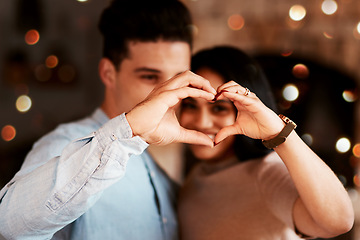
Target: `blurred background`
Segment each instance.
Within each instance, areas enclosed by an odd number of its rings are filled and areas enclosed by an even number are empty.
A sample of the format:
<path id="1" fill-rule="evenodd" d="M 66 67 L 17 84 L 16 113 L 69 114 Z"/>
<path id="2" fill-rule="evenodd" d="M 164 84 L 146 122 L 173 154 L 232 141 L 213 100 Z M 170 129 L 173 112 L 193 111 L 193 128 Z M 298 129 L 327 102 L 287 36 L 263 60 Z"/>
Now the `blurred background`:
<path id="1" fill-rule="evenodd" d="M 192 27 L 195 35 L 194 51 L 216 45 L 230 45 L 239 47 L 256 58 L 269 78 L 279 106 L 280 112 L 288 116 L 298 124 L 297 132 L 312 149 L 321 156 L 337 175 L 347 189 L 353 201 L 355 211 L 359 213 L 360 197 L 358 190 L 360 183 L 358 168 L 360 157 L 359 115 L 360 51 L 360 0 L 222 0 L 182 0 L 192 12 L 194 23 Z M 0 5 L 0 149 L 0 187 L 4 186 L 20 167 L 25 155 L 37 139 L 61 123 L 77 119 L 89 114 L 101 103 L 103 88 L 97 73 L 97 65 L 100 58 L 102 41 L 97 25 L 100 14 L 110 1 L 81 0 L 1 0 Z M 335 239 L 360 239 L 357 221 L 352 232 Z"/>

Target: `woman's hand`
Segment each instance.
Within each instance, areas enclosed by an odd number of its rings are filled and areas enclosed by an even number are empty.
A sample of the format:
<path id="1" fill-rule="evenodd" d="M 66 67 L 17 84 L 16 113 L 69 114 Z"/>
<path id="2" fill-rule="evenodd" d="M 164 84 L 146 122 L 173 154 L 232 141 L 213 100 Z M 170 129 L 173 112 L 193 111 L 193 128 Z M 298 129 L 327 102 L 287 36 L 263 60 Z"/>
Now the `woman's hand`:
<path id="1" fill-rule="evenodd" d="M 145 141 L 150 144 L 156 144 L 163 145 L 175 142 L 182 142 L 186 143 L 213 146 L 213 141 L 205 134 L 197 131 L 185 129 L 186 128 L 181 127 L 175 113 L 175 106 L 183 99 L 189 97 L 198 98 L 202 98 L 210 101 L 214 99 L 216 91 L 207 80 L 189 71 L 186 71 L 157 86 L 148 96 L 145 100 L 134 107 L 131 111 L 126 114 L 127 119 L 132 129 L 134 136 L 139 136 Z"/>
<path id="2" fill-rule="evenodd" d="M 254 93 L 247 91 L 249 90 L 233 81 L 230 81 L 220 86 L 217 91 L 218 93 L 218 100 L 225 97 L 231 100 L 234 104 L 238 111 L 235 123 L 220 130 L 214 139 L 216 145 L 228 136 L 238 134 L 242 134 L 254 139 L 261 139 L 266 140 L 274 137 L 283 129 L 284 125 L 283 121 L 278 116 L 278 115 L 262 103 L 260 99 Z"/>

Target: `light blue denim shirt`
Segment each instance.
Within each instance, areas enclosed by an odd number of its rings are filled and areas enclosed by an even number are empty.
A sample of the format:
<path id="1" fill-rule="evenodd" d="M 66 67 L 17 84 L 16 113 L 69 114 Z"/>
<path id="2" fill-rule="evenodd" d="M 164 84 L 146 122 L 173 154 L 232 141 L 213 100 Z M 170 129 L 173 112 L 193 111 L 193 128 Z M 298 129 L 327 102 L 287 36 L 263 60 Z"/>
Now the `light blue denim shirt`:
<path id="1" fill-rule="evenodd" d="M 124 114 L 109 120 L 101 110 L 97 109 L 93 115 L 80 121 L 61 125 L 34 144 L 33 148 L 26 158 L 21 169 L 14 177 L 0 192 L 0 239 L 34 239 L 119 240 L 152 239 L 157 240 L 178 239 L 177 221 L 175 208 L 177 187 L 157 165 L 145 150 L 149 145 L 138 137 L 132 137 L 132 132 Z"/>

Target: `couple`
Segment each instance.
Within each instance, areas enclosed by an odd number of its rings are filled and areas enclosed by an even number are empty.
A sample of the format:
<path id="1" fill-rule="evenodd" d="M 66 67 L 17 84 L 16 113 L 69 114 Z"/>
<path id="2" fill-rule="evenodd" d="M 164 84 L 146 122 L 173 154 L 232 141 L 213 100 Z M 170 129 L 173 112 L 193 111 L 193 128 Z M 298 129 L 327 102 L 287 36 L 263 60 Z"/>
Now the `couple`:
<path id="1" fill-rule="evenodd" d="M 345 190 L 330 169 L 297 136 L 292 122 L 285 122 L 272 110 L 273 104 L 266 81 L 261 72 L 245 54 L 233 48 L 217 48 L 197 54 L 193 59 L 193 73 L 189 71 L 192 41 L 190 14 L 184 5 L 176 0 L 140 1 L 116 0 L 102 14 L 99 26 L 104 38 L 104 54 L 99 64 L 99 75 L 105 86 L 104 102 L 91 116 L 78 121 L 61 125 L 35 143 L 18 174 L 0 191 L 0 239 L 179 239 L 179 228 L 183 239 L 216 239 L 220 236 L 227 239 L 300 239 L 297 234 L 326 237 L 334 236 L 348 231 L 353 221 L 352 207 Z M 204 163 L 194 167 L 178 196 L 178 188 L 156 164 L 146 150 L 149 144 L 166 145 L 173 142 L 188 143 L 193 156 Z M 272 152 L 263 148 L 259 139 L 265 140 L 264 144 L 271 148 L 278 144 Z M 276 136 L 281 133 L 288 136 L 285 142 L 281 143 Z M 182 106 L 178 122 L 175 112 L 179 102 Z"/>

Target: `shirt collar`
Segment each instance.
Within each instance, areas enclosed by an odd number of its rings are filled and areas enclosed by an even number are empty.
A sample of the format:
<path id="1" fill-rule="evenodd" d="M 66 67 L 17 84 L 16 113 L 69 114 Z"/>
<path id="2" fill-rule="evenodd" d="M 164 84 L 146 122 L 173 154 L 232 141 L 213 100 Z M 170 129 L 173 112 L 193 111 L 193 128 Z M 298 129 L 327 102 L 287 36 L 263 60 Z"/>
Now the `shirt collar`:
<path id="1" fill-rule="evenodd" d="M 104 125 L 107 121 L 108 123 L 109 119 L 102 109 L 101 108 L 97 108 L 92 115 L 92 118 L 101 125 Z"/>

